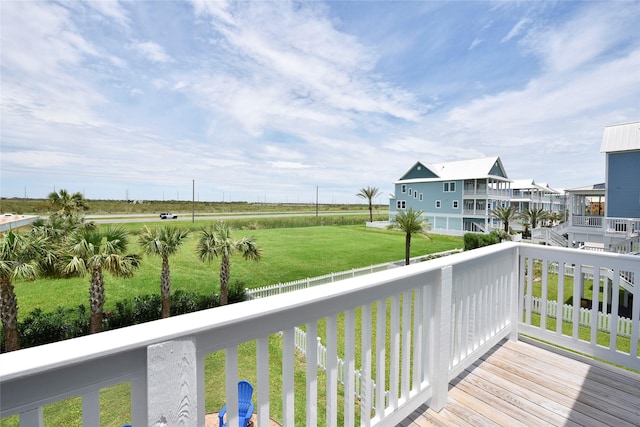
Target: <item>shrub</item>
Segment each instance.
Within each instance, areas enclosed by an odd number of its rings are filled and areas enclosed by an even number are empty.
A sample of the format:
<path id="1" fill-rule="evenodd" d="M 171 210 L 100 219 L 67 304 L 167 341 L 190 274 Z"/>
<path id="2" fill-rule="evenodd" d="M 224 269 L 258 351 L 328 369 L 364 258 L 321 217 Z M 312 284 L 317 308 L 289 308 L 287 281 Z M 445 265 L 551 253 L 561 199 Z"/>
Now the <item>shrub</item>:
<path id="1" fill-rule="evenodd" d="M 38 308 L 34 310 L 18 325 L 21 348 L 25 348 L 77 337 L 87 334 L 89 330 L 89 315 L 85 306 L 81 305 L 74 309 L 70 309 L 59 307 L 53 312 L 44 312 Z"/>
<path id="2" fill-rule="evenodd" d="M 494 244 L 500 242 L 500 238 L 497 233 L 493 233 L 488 234 L 470 233 L 465 233 L 463 238 L 464 240 L 464 249 L 465 251 L 474 249 Z"/>
<path id="3" fill-rule="evenodd" d="M 59 307 L 54 312 L 45 312 L 38 308 L 34 310 L 22 321 L 18 325 L 21 349 L 86 335 L 89 333 L 89 313 L 83 304 L 74 309 Z M 155 294 L 139 296 L 132 299 L 116 302 L 115 309 L 103 313 L 104 330 L 120 328 L 159 319 L 161 318 L 161 297 Z M 219 305 L 219 296 L 204 295 L 193 292 L 178 290 L 172 296 L 171 315 L 178 315 L 215 307 Z M 246 292 L 244 283 L 237 281 L 229 288 L 229 303 L 241 302 L 246 300 Z M 4 337 L 2 328 L 0 328 L 0 353 L 5 351 Z"/>

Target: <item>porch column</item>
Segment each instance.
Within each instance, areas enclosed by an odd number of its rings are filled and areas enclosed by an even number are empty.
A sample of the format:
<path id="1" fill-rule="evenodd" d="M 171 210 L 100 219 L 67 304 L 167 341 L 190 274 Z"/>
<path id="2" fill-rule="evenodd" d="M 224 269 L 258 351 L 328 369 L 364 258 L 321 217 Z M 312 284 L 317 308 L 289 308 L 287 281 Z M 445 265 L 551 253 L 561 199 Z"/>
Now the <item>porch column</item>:
<path id="1" fill-rule="evenodd" d="M 196 352 L 196 343 L 193 337 L 186 338 L 148 346 L 147 351 L 148 420 L 147 425 L 152 426 L 163 426 L 178 425 L 188 427 L 197 427 L 198 401 L 197 397 Z"/>
<path id="2" fill-rule="evenodd" d="M 446 406 L 448 394 L 448 388 L 449 360 L 451 345 L 451 319 L 452 281 L 452 266 L 448 266 L 441 269 L 441 279 L 439 284 L 435 288 L 432 310 L 434 314 L 433 320 L 435 328 L 430 348 L 433 349 L 433 359 L 431 376 L 433 383 L 433 392 L 430 406 L 438 412 Z"/>

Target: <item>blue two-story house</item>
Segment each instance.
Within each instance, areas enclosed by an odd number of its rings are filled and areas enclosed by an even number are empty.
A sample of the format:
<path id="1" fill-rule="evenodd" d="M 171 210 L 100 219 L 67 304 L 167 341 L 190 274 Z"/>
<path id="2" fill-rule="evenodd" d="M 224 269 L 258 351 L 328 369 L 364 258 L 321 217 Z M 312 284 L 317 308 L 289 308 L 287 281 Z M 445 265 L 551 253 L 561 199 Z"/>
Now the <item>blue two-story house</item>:
<path id="1" fill-rule="evenodd" d="M 605 128 L 600 152 L 605 153 L 605 183 L 591 186 L 567 190 L 570 197 L 570 210 L 568 234 L 570 242 L 576 246 L 583 246 L 618 252 L 635 252 L 640 245 L 640 121 L 609 126 Z"/>
<path id="2" fill-rule="evenodd" d="M 452 235 L 462 235 L 466 232 L 488 232 L 492 225 L 491 210 L 499 206 L 508 206 L 511 195 L 510 181 L 499 157 L 476 159 L 434 164 L 423 162 L 416 162 L 395 184 L 394 197 L 390 199 L 390 220 L 401 210 L 412 208 L 423 212 L 423 217 L 428 220 L 434 233 Z"/>

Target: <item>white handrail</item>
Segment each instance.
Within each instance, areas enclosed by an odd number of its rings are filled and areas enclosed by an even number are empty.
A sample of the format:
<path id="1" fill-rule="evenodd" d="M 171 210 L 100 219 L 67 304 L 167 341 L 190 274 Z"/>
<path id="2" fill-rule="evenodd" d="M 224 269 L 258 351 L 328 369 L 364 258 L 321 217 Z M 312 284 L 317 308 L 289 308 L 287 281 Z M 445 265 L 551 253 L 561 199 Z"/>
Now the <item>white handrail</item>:
<path id="1" fill-rule="evenodd" d="M 22 425 L 42 426 L 43 405 L 79 395 L 83 401 L 82 423 L 87 426 L 100 425 L 100 390 L 116 383 L 131 382 L 131 412 L 133 425 L 152 425 L 160 420 L 176 425 L 178 412 L 182 425 L 204 426 L 206 389 L 204 374 L 204 357 L 213 352 L 224 350 L 226 369 L 216 386 L 225 390 L 230 425 L 237 423 L 237 388 L 240 344 L 257 341 L 256 386 L 257 394 L 258 425 L 269 424 L 269 385 L 273 380 L 283 385 L 282 416 L 285 425 L 295 424 L 296 393 L 305 393 L 309 418 L 317 415 L 317 354 L 307 358 L 305 389 L 295 390 L 295 327 L 302 325 L 315 336 L 318 322 L 326 318 L 327 397 L 323 401 L 335 403 L 340 392 L 346 406 L 328 405 L 328 423 L 335 423 L 339 414 L 347 425 L 354 425 L 357 408 L 353 395 L 358 394 L 363 425 L 397 425 L 423 403 L 439 409 L 446 403 L 448 383 L 506 335 L 515 340 L 518 332 L 640 371 L 640 359 L 637 355 L 640 305 L 633 307 L 628 352 L 616 347 L 618 301 L 614 298 L 608 332 L 613 338 L 607 348 L 597 344 L 597 317 L 591 316 L 591 337 L 585 341 L 579 333 L 580 309 L 576 306 L 569 310 L 573 325 L 570 335 L 546 327 L 549 300 L 565 301 L 565 295 L 549 295 L 549 266 L 553 263 L 593 272 L 593 283 L 600 283 L 600 271 L 611 270 L 613 296 L 621 289 L 621 272 L 640 274 L 637 257 L 548 247 L 508 242 L 425 262 L 275 296 L 207 310 L 0 355 L 0 410 L 4 416 L 19 414 Z M 269 370 L 269 336 L 282 331 L 282 370 Z M 532 316 L 534 273 L 536 286 L 542 286 L 540 316 Z M 345 362 L 344 387 L 337 387 L 338 366 L 333 363 L 339 355 Z M 579 301 L 584 273 L 574 277 L 573 298 Z M 307 354 L 318 347 L 314 341 L 304 343 Z M 564 283 L 564 268 L 559 268 L 558 283 Z M 356 323 L 362 326 L 360 336 L 355 337 Z M 338 317 L 344 321 L 344 335 L 339 327 Z M 600 305 L 595 297 L 593 312 Z M 356 369 L 360 371 L 361 378 L 356 382 Z"/>

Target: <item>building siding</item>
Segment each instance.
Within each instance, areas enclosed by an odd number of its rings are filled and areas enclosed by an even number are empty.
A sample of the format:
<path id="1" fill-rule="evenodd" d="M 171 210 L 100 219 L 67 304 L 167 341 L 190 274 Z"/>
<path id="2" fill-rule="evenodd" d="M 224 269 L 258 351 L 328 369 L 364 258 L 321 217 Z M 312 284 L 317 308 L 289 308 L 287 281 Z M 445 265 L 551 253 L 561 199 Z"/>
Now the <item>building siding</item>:
<path id="1" fill-rule="evenodd" d="M 607 153 L 607 187 L 606 216 L 617 218 L 640 218 L 640 151 L 629 152 Z"/>

